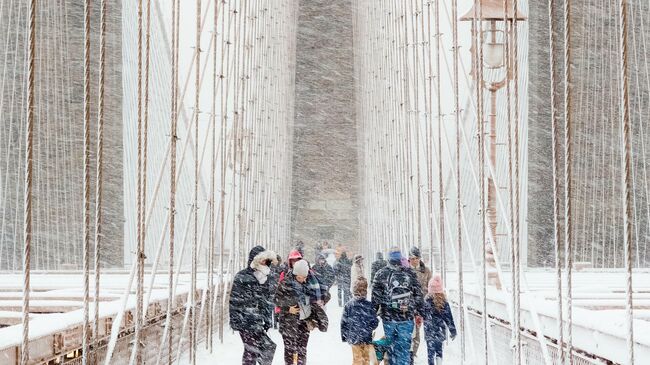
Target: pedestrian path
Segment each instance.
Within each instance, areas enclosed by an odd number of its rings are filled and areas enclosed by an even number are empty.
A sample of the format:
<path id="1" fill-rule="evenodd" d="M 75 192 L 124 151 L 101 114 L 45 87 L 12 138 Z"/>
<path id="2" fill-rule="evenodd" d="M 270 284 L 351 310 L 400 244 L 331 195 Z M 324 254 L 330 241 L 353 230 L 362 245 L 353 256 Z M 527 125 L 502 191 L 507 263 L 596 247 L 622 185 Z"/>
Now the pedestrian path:
<path id="1" fill-rule="evenodd" d="M 308 346 L 307 359 L 308 365 L 344 365 L 352 363 L 352 353 L 349 345 L 340 341 L 340 322 L 343 309 L 338 307 L 335 296 L 325 308 L 329 318 L 329 330 L 324 333 L 315 330 L 311 333 Z M 216 339 L 212 355 L 207 351 L 204 343 L 199 344 L 199 351 L 197 355 L 197 364 L 202 364 L 234 365 L 241 364 L 241 358 L 243 351 L 243 347 L 239 334 L 229 329 L 225 331 L 223 345 Z M 277 345 L 273 365 L 283 365 L 283 346 L 281 336 L 277 330 L 270 330 L 270 336 Z M 426 356 L 426 346 L 423 342 L 420 347 L 415 361 L 415 365 L 427 365 Z M 458 364 L 453 359 L 453 354 L 447 350 L 445 364 Z M 189 364 L 187 352 L 181 359 L 180 364 L 185 365 Z M 380 323 L 376 333 L 380 335 L 382 331 Z M 336 294 L 336 288 L 332 288 L 331 292 Z"/>

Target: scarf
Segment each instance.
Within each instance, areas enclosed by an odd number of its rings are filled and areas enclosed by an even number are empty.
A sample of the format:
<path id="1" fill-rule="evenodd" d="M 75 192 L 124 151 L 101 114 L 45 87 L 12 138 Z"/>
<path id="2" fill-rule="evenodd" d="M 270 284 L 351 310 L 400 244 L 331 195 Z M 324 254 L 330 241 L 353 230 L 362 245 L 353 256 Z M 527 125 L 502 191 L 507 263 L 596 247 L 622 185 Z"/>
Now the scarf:
<path id="1" fill-rule="evenodd" d="M 262 265 L 255 269 L 253 274 L 260 284 L 264 284 L 268 279 L 268 275 L 270 274 L 270 269 L 268 266 Z"/>

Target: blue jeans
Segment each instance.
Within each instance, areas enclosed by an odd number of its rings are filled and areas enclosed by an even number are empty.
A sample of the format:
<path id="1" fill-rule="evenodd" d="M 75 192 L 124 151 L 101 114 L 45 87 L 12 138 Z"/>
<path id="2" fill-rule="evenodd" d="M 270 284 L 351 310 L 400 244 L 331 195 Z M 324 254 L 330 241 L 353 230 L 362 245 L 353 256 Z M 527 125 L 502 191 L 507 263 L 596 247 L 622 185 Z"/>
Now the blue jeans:
<path id="1" fill-rule="evenodd" d="M 390 342 L 388 351 L 389 365 L 410 365 L 410 355 L 411 339 L 414 328 L 414 323 L 412 319 L 408 321 L 394 322 L 383 322 L 383 325 L 386 339 Z"/>

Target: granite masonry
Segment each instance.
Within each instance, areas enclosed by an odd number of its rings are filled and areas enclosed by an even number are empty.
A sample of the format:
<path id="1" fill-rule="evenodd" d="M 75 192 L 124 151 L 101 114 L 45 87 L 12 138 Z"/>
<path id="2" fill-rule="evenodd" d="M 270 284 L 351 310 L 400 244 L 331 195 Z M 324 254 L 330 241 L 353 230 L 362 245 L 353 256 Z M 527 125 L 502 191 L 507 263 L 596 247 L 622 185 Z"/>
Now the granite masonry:
<path id="1" fill-rule="evenodd" d="M 357 154 L 357 135 L 356 131 L 353 62 L 353 16 L 351 0 L 301 0 L 300 5 L 297 35 L 296 109 L 293 146 L 292 238 L 295 242 L 302 240 L 308 248 L 326 240 L 332 245 L 344 244 L 352 253 L 358 251 L 359 223 L 358 215 L 359 193 Z M 307 249 L 309 257 L 314 250 Z"/>

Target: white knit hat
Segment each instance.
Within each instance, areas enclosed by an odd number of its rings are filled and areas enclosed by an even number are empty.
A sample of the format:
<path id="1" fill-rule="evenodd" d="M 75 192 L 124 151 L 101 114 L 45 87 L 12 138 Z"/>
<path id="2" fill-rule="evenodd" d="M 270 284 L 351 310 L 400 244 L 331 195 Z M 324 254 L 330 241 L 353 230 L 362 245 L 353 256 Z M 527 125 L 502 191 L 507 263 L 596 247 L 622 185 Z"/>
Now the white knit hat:
<path id="1" fill-rule="evenodd" d="M 305 260 L 300 260 L 295 263 L 294 262 L 293 270 L 293 274 L 299 276 L 304 276 L 304 277 L 308 276 L 309 268 L 309 263 Z"/>

